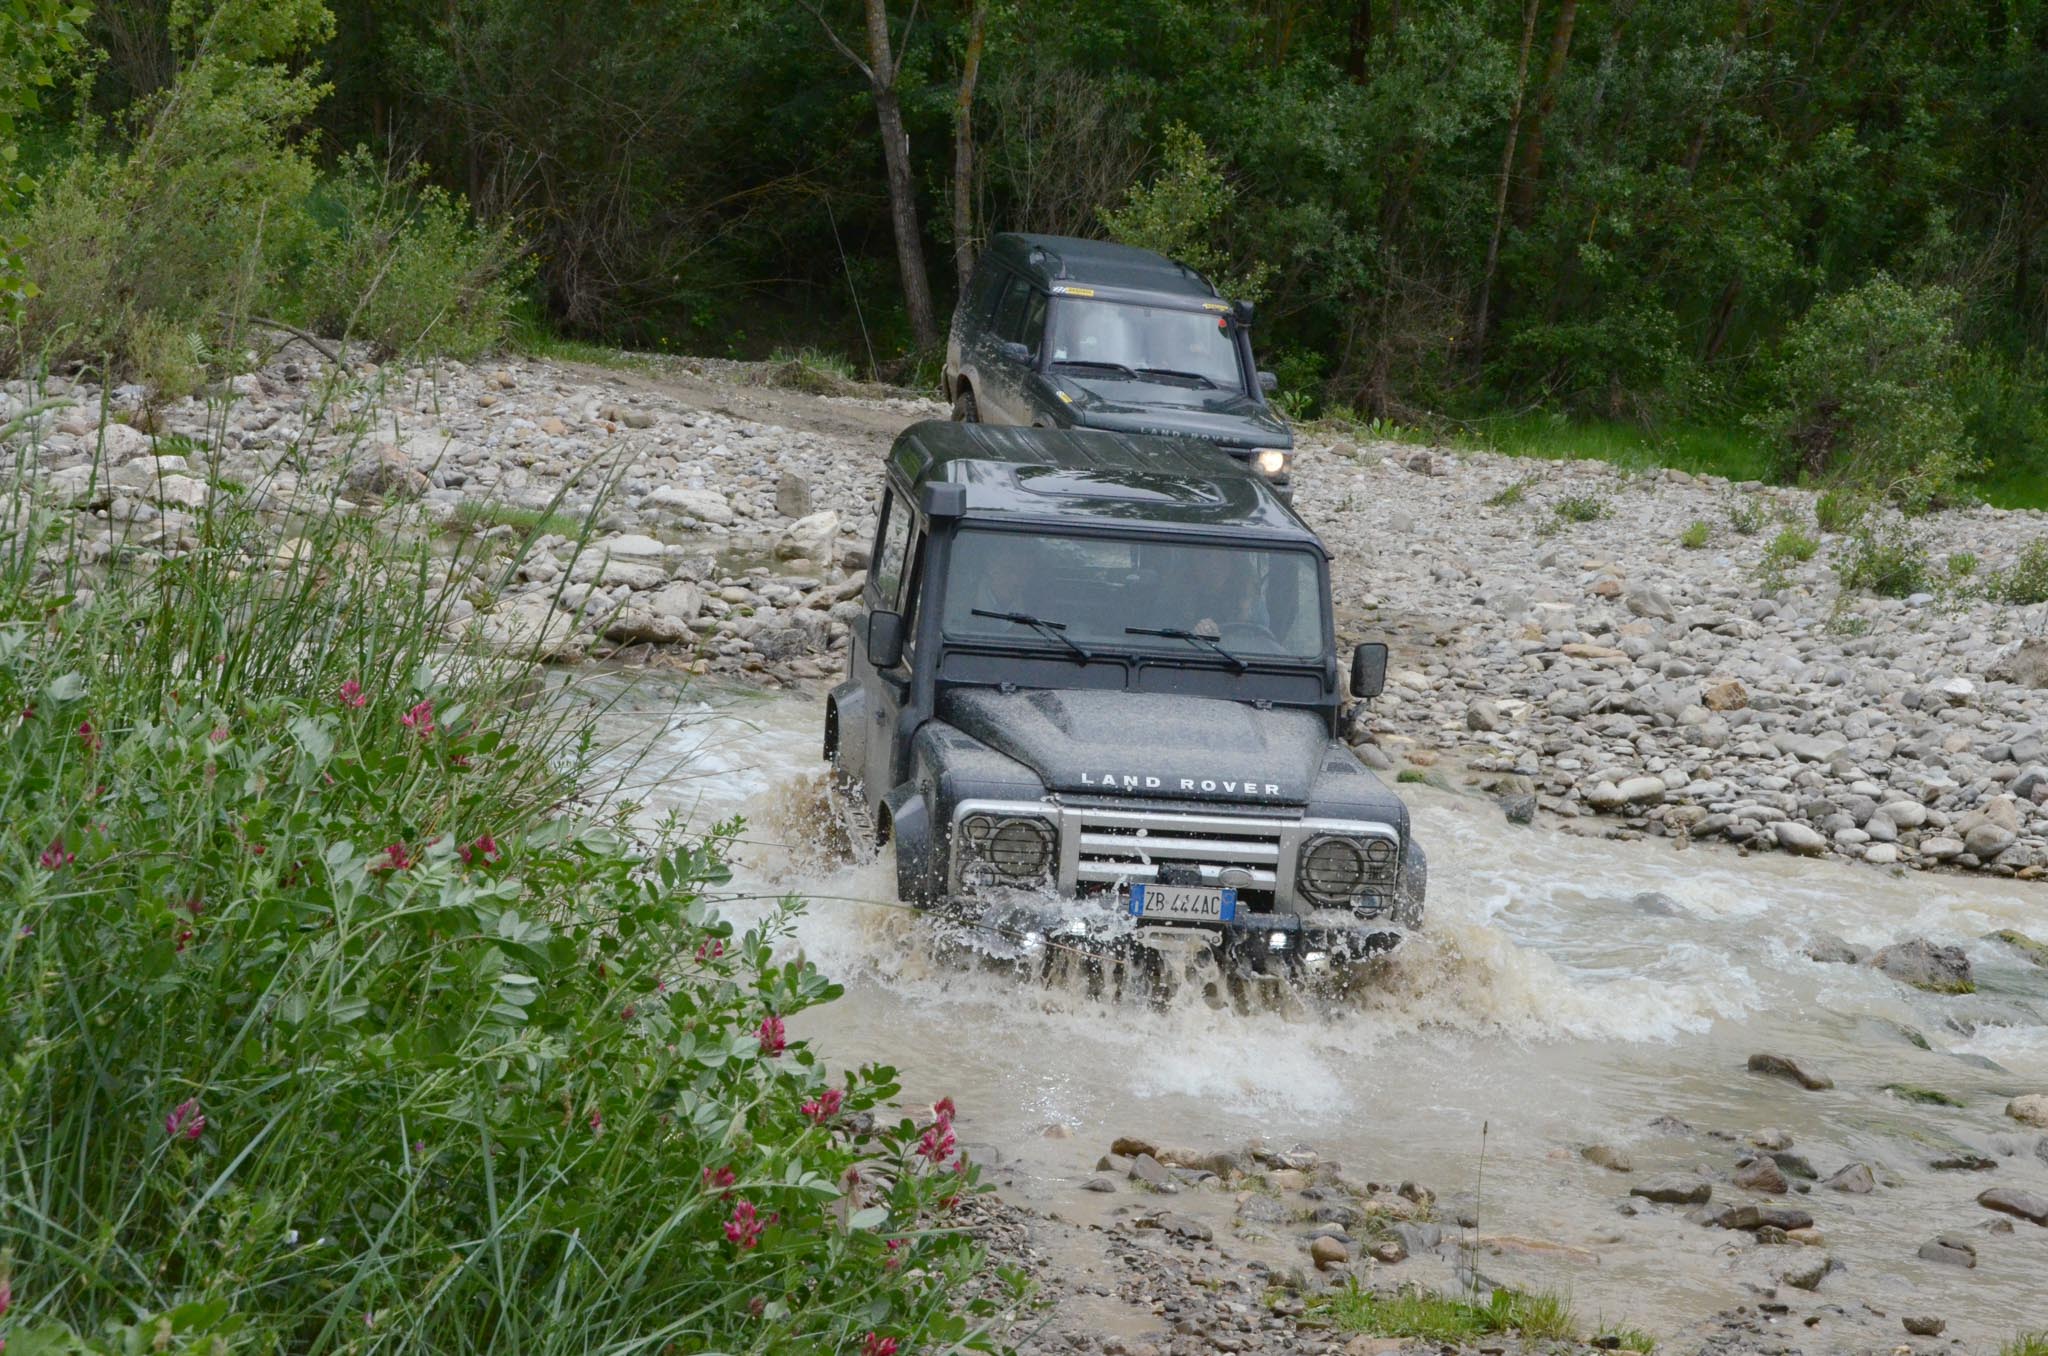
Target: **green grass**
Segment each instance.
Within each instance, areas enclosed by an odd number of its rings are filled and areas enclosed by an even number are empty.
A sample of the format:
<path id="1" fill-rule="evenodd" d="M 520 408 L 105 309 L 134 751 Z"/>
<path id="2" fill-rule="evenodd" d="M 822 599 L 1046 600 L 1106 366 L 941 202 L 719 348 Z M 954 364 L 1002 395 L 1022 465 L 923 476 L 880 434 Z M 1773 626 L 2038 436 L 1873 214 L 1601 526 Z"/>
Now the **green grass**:
<path id="1" fill-rule="evenodd" d="M 1425 774 L 1417 769 L 1409 768 L 1398 771 L 1396 779 L 1397 783 L 1406 784 L 1423 783 L 1426 779 Z"/>
<path id="2" fill-rule="evenodd" d="M 1992 506 L 2009 509 L 2048 509 L 2048 467 L 2032 464 L 1994 466 L 1968 483 L 1970 488 Z"/>
<path id="3" fill-rule="evenodd" d="M 1527 478 L 1516 481 L 1486 499 L 1484 503 L 1491 507 L 1514 507 L 1524 502 L 1527 488 L 1533 481 Z"/>
<path id="4" fill-rule="evenodd" d="M 1687 549 L 1701 549 L 1709 544 L 1712 532 L 1711 524 L 1703 520 L 1695 520 L 1685 529 L 1680 538 L 1680 545 Z"/>
<path id="5" fill-rule="evenodd" d="M 1469 431 L 1452 439 L 1456 445 L 1510 455 L 1565 460 L 1593 459 L 1638 471 L 1666 466 L 1697 474 L 1713 474 L 1736 480 L 1765 480 L 1771 463 L 1768 450 L 1758 436 L 1743 429 L 1700 425 L 1677 425 L 1651 431 L 1620 421 L 1577 420 L 1555 414 L 1539 413 L 1479 418 L 1467 425 Z"/>
<path id="6" fill-rule="evenodd" d="M 1654 1338 L 1641 1330 L 1628 1327 L 1604 1327 L 1595 1336 L 1594 1345 L 1603 1349 L 1636 1352 L 1647 1356 L 1655 1351 L 1657 1345 Z"/>
<path id="7" fill-rule="evenodd" d="M 1611 508 L 1603 498 L 1593 495 L 1572 495 L 1559 500 L 1554 507 L 1555 517 L 1562 522 L 1585 523 L 1609 516 Z"/>
<path id="8" fill-rule="evenodd" d="M 1548 1292 L 1530 1294 L 1504 1289 L 1495 1291 L 1485 1305 L 1417 1289 L 1405 1289 L 1393 1295 L 1375 1294 L 1352 1280 L 1320 1301 L 1319 1308 L 1339 1329 L 1387 1337 L 1412 1337 L 1451 1342 L 1509 1332 L 1531 1339 L 1571 1339 L 1577 1334 L 1577 1324 L 1566 1299 Z"/>
<path id="9" fill-rule="evenodd" d="M 517 326 L 508 346 L 512 351 L 531 358 L 564 362 L 576 362 L 618 370 L 645 372 L 654 371 L 655 364 L 648 356 L 612 346 L 563 335 L 544 323 L 528 318 Z"/>
<path id="10" fill-rule="evenodd" d="M 2048 1330 L 2020 1333 L 2000 1348 L 2000 1356 L 2048 1356 Z"/>
<path id="11" fill-rule="evenodd" d="M 512 527 L 520 536 L 535 537 L 550 533 L 576 538 L 585 527 L 581 520 L 558 511 L 529 508 L 492 501 L 465 500 L 457 505 L 447 524 L 449 530 L 467 534 L 476 534 L 501 526 Z"/>

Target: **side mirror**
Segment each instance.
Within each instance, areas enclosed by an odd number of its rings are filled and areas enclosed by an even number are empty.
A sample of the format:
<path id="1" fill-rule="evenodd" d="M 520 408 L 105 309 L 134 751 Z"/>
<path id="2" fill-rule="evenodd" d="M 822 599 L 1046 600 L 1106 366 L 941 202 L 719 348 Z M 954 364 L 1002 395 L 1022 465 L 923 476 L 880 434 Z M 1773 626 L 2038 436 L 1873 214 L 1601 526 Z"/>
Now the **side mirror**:
<path id="1" fill-rule="evenodd" d="M 1258 386 L 1262 393 L 1271 394 L 1277 390 L 1277 376 L 1271 371 L 1258 371 L 1257 376 Z"/>
<path id="2" fill-rule="evenodd" d="M 875 611 L 869 615 L 867 631 L 867 649 L 869 661 L 879 668 L 892 668 L 901 663 L 903 656 L 903 633 L 904 619 L 901 613 L 890 611 Z"/>
<path id="3" fill-rule="evenodd" d="M 1254 307 L 1252 302 L 1240 300 L 1233 303 L 1233 309 L 1236 320 L 1240 325 L 1248 328 L 1252 326 L 1254 317 Z"/>
<path id="4" fill-rule="evenodd" d="M 1030 350 L 1025 344 L 1015 341 L 1004 341 L 1000 347 L 1000 356 L 1007 361 L 1028 365 L 1032 357 Z"/>
<path id="5" fill-rule="evenodd" d="M 1353 652 L 1350 679 L 1352 696 L 1362 699 L 1377 697 L 1384 690 L 1388 660 L 1388 646 L 1379 642 L 1360 643 Z"/>

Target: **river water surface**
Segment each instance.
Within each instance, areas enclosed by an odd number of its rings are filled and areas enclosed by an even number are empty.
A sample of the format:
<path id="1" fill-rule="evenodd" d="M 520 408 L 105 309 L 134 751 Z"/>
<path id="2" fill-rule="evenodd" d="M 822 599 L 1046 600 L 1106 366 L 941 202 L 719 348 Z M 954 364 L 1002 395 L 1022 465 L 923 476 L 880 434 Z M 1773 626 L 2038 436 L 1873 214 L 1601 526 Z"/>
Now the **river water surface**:
<path id="1" fill-rule="evenodd" d="M 911 1104 L 953 1095 L 967 1141 L 999 1145 L 1025 1199 L 1064 1208 L 1116 1134 L 1202 1149 L 1307 1143 L 1360 1179 L 1415 1180 L 1478 1203 L 1482 1231 L 1567 1245 L 1488 1260 L 1489 1275 L 1567 1291 L 1581 1318 L 1676 1336 L 1710 1312 L 1748 1301 L 1782 1250 L 1690 1222 L 1670 1206 L 1625 1213 L 1627 1186 L 1652 1172 L 1699 1167 L 1724 1178 L 1752 1133 L 1781 1127 L 1823 1177 L 1853 1160 L 1873 1163 L 1883 1186 L 1865 1197 L 1818 1189 L 1788 1202 L 1811 1210 L 1841 1271 L 1823 1283 L 1824 1299 L 1944 1315 L 1969 1350 L 1990 1350 L 2020 1327 L 2048 1327 L 2048 1231 L 2022 1222 L 2002 1236 L 1974 1196 L 1994 1184 L 2048 1193 L 2048 1161 L 2001 1109 L 2014 1093 L 2048 1090 L 2048 976 L 1983 934 L 2010 927 L 2048 936 L 2043 887 L 1700 848 L 1680 852 L 1668 841 L 1614 842 L 1507 824 L 1491 800 L 1405 785 L 1431 865 L 1428 927 L 1367 987 L 1246 1014 L 1200 1001 L 1109 1002 L 937 955 L 921 919 L 895 902 L 890 867 L 850 863 L 820 848 L 820 698 L 691 692 L 643 680 L 626 689 L 605 721 L 647 822 L 673 812 L 698 828 L 739 813 L 749 820 L 731 913 L 743 920 L 763 898 L 794 890 L 811 900 L 797 936 L 808 956 L 847 987 L 846 997 L 796 1024 L 831 1063 L 897 1065 Z M 1803 947 L 1825 933 L 1873 948 L 1916 934 L 1968 948 L 1980 990 L 1967 998 L 1919 994 L 1866 967 L 1813 963 Z M 1769 1049 L 1828 1071 L 1837 1089 L 1816 1094 L 1744 1071 L 1748 1055 Z M 1970 1235 L 1981 1260 L 1970 1272 L 1916 1258 L 1916 1249 L 1939 1231 Z M 1575 1148 L 1595 1141 L 1625 1148 L 1637 1171 L 1625 1177 L 1582 1162 Z M 1915 1105 L 1883 1090 L 1895 1082 L 1939 1089 L 1965 1108 Z M 1990 1171 L 1934 1171 L 1930 1162 L 1961 1151 L 1995 1160 Z"/>

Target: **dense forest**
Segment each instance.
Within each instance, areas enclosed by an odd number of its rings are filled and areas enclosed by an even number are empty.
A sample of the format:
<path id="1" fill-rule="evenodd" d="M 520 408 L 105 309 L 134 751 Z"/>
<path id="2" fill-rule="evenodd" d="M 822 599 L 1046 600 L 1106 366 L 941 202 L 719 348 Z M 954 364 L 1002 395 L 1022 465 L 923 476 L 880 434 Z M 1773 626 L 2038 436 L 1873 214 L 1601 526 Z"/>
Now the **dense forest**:
<path id="1" fill-rule="evenodd" d="M 1907 349 L 1906 386 L 1940 388 L 1927 437 L 1959 466 L 1990 460 L 2008 478 L 2048 471 L 2048 7 L 2037 0 L 1491 0 L 691 0 L 330 0 L 101 0 L 25 128 L 26 163 L 50 191 L 67 155 L 112 155 L 148 136 L 211 60 L 273 71 L 248 114 L 322 178 L 303 178 L 315 229 L 338 229 L 335 177 L 357 197 L 470 210 L 524 259 L 500 277 L 553 330 L 642 349 L 746 355 L 802 343 L 899 375 L 928 357 L 978 243 L 1006 228 L 1120 236 L 1173 249 L 1260 301 L 1260 346 L 1295 414 L 1340 410 L 1396 423 L 1532 410 L 1653 426 L 1772 427 L 1791 472 L 1824 473 L 1840 431 L 1813 403 L 1854 404 L 1815 366 L 1882 366 Z M 304 315 L 349 316 L 342 295 Z"/>

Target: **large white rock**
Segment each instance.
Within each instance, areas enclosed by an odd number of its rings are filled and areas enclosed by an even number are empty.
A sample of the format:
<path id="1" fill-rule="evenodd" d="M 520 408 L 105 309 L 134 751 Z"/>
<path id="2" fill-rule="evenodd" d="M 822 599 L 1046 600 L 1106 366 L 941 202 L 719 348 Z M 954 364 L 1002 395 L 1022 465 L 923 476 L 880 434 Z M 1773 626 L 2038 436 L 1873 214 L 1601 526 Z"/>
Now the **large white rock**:
<path id="1" fill-rule="evenodd" d="M 776 557 L 783 559 L 807 558 L 822 564 L 831 564 L 841 521 L 837 511 L 828 509 L 811 514 L 792 523 L 785 531 L 776 546 Z"/>
<path id="2" fill-rule="evenodd" d="M 642 499 L 640 506 L 643 510 L 669 519 L 701 522 L 721 526 L 731 524 L 736 517 L 726 497 L 719 492 L 674 485 L 658 487 Z"/>

